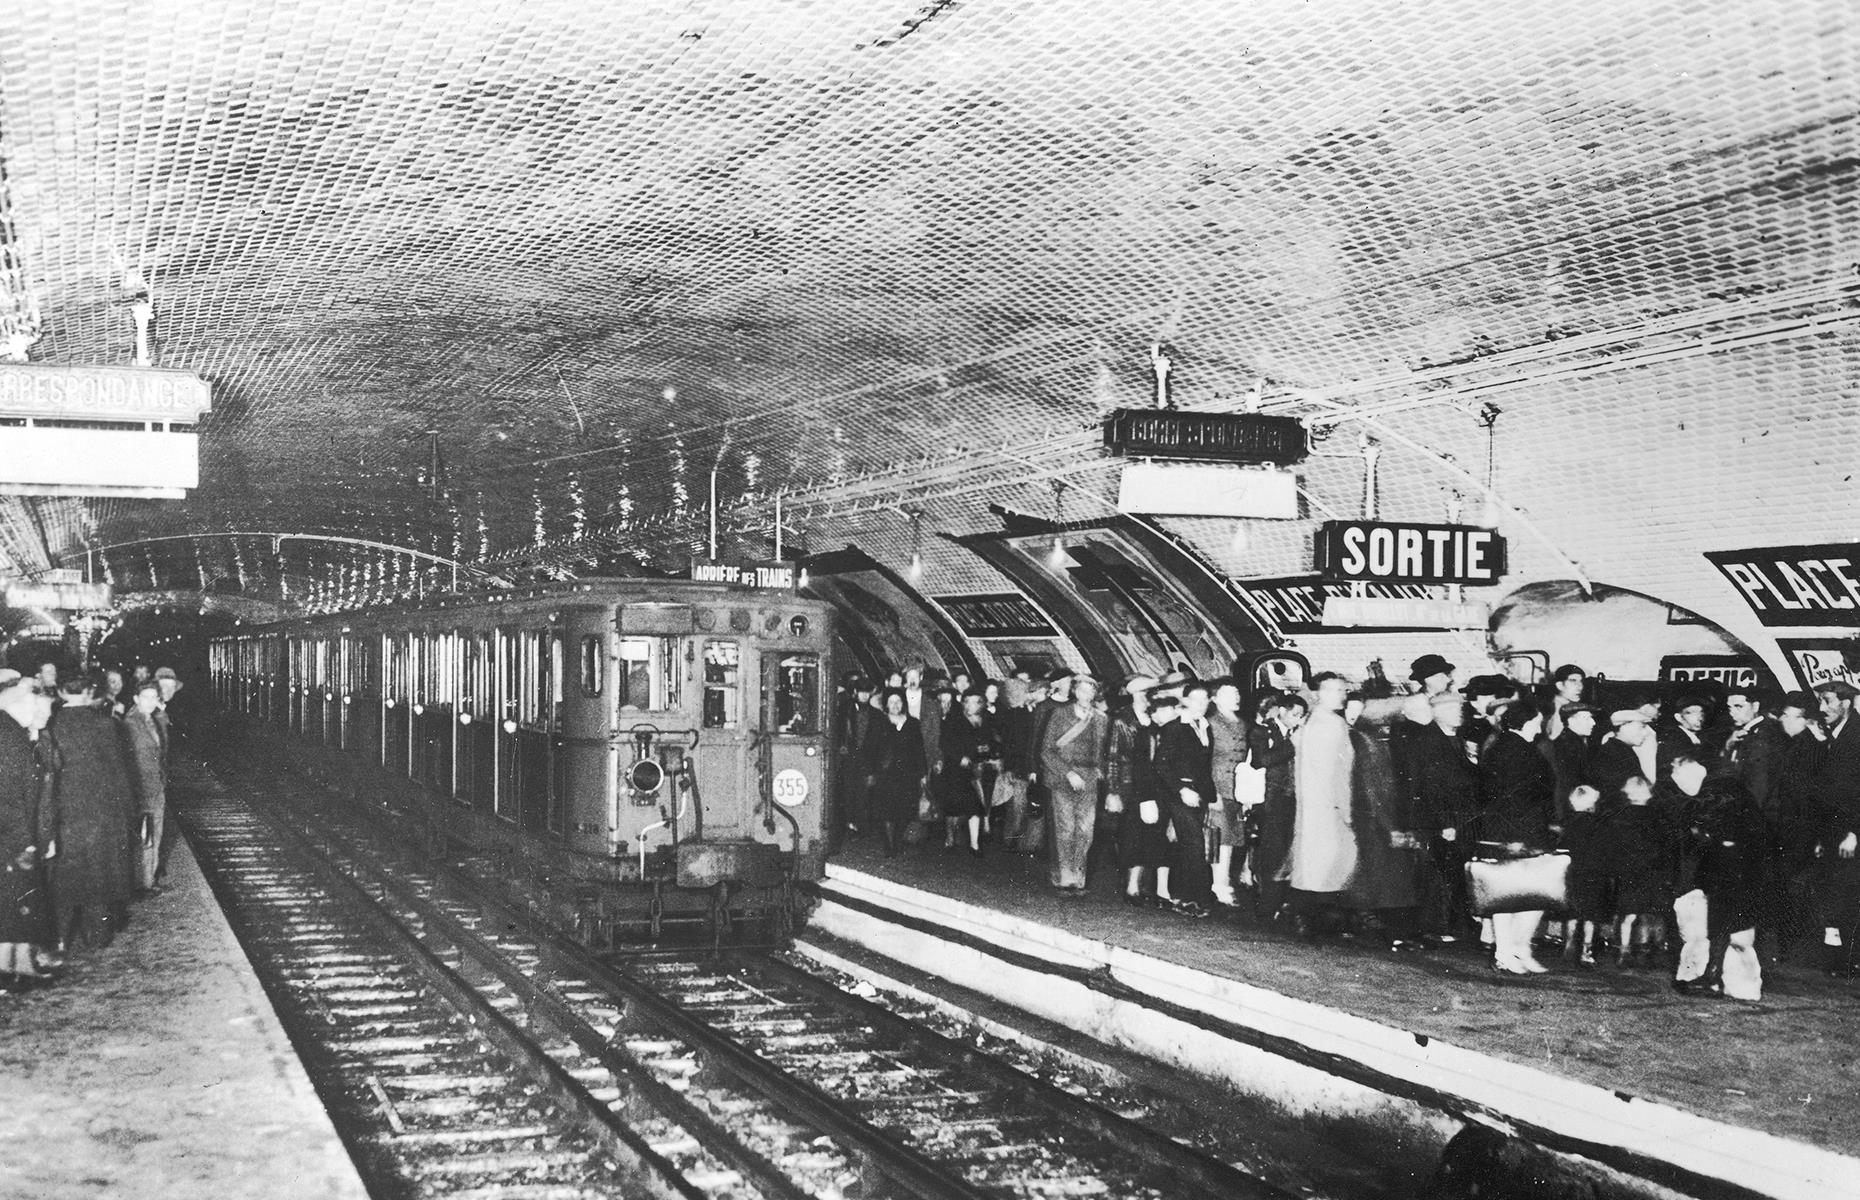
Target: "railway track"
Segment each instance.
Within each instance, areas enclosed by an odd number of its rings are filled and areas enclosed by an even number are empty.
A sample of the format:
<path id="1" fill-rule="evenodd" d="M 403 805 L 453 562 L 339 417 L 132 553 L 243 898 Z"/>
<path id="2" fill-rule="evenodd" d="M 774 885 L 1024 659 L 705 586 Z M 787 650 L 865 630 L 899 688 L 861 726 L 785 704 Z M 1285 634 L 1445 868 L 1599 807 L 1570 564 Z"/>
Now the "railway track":
<path id="1" fill-rule="evenodd" d="M 342 957 L 307 963 L 280 953 L 274 989 L 332 1106 L 365 1167 L 383 1162 L 381 1194 L 553 1199 L 595 1195 L 1040 1198 L 1079 1196 L 1280 1198 L 1287 1193 L 1166 1135 L 1006 1065 L 767 954 L 596 956 L 528 918 L 520 903 L 459 869 L 412 857 L 354 816 L 269 801 L 240 802 L 225 787 L 204 779 L 182 811 L 198 850 L 264 970 L 274 943 Z M 389 930 L 380 944 L 350 944 L 333 936 L 350 925 Z M 443 997 L 452 1012 L 417 1010 L 412 993 Z"/>

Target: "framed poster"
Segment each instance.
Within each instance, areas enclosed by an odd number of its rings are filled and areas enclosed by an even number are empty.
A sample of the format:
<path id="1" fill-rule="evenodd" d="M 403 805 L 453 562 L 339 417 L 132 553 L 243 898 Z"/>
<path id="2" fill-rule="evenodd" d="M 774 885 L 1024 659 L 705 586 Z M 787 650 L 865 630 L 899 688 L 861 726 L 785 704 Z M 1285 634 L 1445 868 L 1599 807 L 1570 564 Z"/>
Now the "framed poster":
<path id="1" fill-rule="evenodd" d="M 1860 637 L 1830 638 L 1778 638 L 1778 645 L 1788 659 L 1802 687 L 1808 689 L 1833 680 L 1843 680 L 1860 688 Z"/>

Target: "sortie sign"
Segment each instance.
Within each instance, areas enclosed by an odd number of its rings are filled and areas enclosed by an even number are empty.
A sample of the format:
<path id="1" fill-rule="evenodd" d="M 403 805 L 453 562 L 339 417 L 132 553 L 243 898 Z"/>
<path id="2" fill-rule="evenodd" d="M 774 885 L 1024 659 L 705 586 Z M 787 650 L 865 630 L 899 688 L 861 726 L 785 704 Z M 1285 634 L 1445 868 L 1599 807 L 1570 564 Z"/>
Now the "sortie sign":
<path id="1" fill-rule="evenodd" d="M 1478 586 L 1495 584 L 1506 572 L 1507 546 L 1504 538 L 1492 530 L 1476 526 L 1350 521 L 1327 521 L 1316 532 L 1315 567 L 1325 577 L 1340 579 L 1405 583 L 1461 584 Z"/>
<path id="2" fill-rule="evenodd" d="M 1860 542 L 1706 552 L 1705 556 L 1724 574 L 1765 627 L 1810 626 L 1860 626 Z"/>

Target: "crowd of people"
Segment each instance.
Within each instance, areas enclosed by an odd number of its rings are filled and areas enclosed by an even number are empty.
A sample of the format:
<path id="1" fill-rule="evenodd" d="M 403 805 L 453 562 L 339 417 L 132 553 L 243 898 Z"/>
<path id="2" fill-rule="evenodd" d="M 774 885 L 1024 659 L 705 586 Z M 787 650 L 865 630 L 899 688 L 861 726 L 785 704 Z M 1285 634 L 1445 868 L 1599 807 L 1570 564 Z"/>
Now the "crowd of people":
<path id="1" fill-rule="evenodd" d="M 77 673 L 61 680 L 58 664 L 47 661 L 31 676 L 0 668 L 0 991 L 21 992 L 52 983 L 72 952 L 108 945 L 127 923 L 132 901 L 161 892 L 170 831 L 164 826 L 171 726 L 169 707 L 183 686 L 172 669 L 137 666 L 129 675 L 113 670 L 94 676 Z"/>
<path id="2" fill-rule="evenodd" d="M 1848 978 L 1860 963 L 1860 725 L 1852 717 L 1857 689 L 1840 679 L 1787 695 L 1734 686 L 1721 696 L 1638 697 L 1603 710 L 1584 699 L 1595 690 L 1581 667 L 1566 664 L 1537 687 L 1491 673 L 1455 686 L 1456 666 L 1432 653 L 1414 661 L 1406 688 L 1377 677 L 1361 689 L 1335 673 L 1252 697 L 1237 679 L 1129 678 L 1109 703 L 1101 680 L 1067 670 L 995 680 L 930 677 L 917 665 L 875 682 L 857 675 L 844 680 L 835 725 L 841 772 L 836 822 L 846 836 L 876 835 L 888 856 L 925 841 L 956 851 L 1042 854 L 1057 895 L 1083 896 L 1091 872 L 1113 872 L 1126 902 L 1200 919 L 1224 912 L 1278 925 L 1305 939 L 1376 939 L 1399 951 L 1477 939 L 1501 974 L 1539 975 L 1544 947 L 1557 947 L 1573 968 L 1668 969 L 1679 993 L 1758 999 L 1763 965 L 1795 958 Z"/>

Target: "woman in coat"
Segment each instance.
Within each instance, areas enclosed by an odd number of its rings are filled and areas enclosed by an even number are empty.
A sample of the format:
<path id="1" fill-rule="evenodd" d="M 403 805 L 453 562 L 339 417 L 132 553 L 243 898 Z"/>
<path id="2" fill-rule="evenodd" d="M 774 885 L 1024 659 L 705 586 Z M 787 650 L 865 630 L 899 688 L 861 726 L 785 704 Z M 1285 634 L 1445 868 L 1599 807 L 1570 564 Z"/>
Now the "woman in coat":
<path id="1" fill-rule="evenodd" d="M 1255 885 L 1255 913 L 1263 920 L 1275 919 L 1286 902 L 1288 885 L 1280 876 L 1288 858 L 1294 835 L 1296 808 L 1294 771 L 1296 751 L 1292 736 L 1302 725 L 1308 709 L 1304 698 L 1294 694 L 1272 693 L 1260 702 L 1259 717 L 1249 732 L 1248 764 L 1264 772 L 1264 797 L 1251 817 L 1249 843 L 1250 861 L 1246 870 Z"/>
<path id="2" fill-rule="evenodd" d="M 1545 852 L 1555 844 L 1552 828 L 1557 816 L 1555 771 L 1535 744 L 1544 724 L 1543 712 L 1532 703 L 1519 699 L 1500 711 L 1496 736 L 1479 762 L 1482 792 L 1481 835 L 1484 842 L 1504 844 L 1508 856 L 1516 857 Z M 1521 975 L 1545 972 L 1531 951 L 1531 939 L 1545 912 L 1494 913 L 1495 968 L 1503 973 Z"/>
<path id="3" fill-rule="evenodd" d="M 871 725 L 865 746 L 865 763 L 869 810 L 882 829 L 887 858 L 897 854 L 902 828 L 918 818 L 919 801 L 928 771 L 920 723 L 908 714 L 906 698 L 902 690 L 888 689 L 883 695 L 883 715 Z"/>
<path id="4" fill-rule="evenodd" d="M 966 826 L 967 847 L 972 855 L 981 857 L 983 825 L 992 809 L 992 791 L 1002 752 L 998 729 L 985 710 L 985 698 L 980 691 L 971 691 L 963 697 L 961 711 L 943 720 L 940 741 L 943 766 L 937 778 L 942 789 L 944 814 L 951 822 Z"/>
<path id="5" fill-rule="evenodd" d="M 1411 806 L 1395 775 L 1389 742 L 1362 719 L 1363 700 L 1353 697 L 1344 708 L 1354 752 L 1352 772 L 1353 825 L 1357 840 L 1357 867 L 1350 886 L 1351 900 L 1360 909 L 1378 916 L 1383 934 L 1398 948 L 1404 937 L 1412 938 L 1415 910 L 1420 900 L 1418 886 L 1420 855 Z"/>
<path id="6" fill-rule="evenodd" d="M 50 910 L 44 880 L 40 823 L 40 773 L 32 733 L 44 727 L 51 714 L 50 699 L 40 694 L 37 684 L 9 671 L 12 677 L 0 683 L 0 990 L 25 988 L 45 981 L 43 963 L 51 936 Z"/>
<path id="7" fill-rule="evenodd" d="M 107 945 L 122 925 L 135 885 L 132 851 L 138 810 L 130 778 L 124 734 L 116 718 L 92 698 L 85 680 L 76 677 L 61 687 L 65 704 L 53 717 L 51 731 L 60 752 L 62 768 L 56 778 L 59 817 L 59 855 L 52 867 L 56 931 L 61 945 Z"/>

